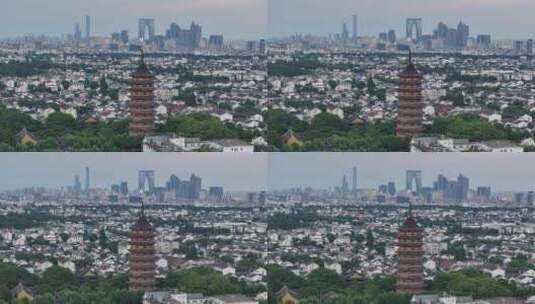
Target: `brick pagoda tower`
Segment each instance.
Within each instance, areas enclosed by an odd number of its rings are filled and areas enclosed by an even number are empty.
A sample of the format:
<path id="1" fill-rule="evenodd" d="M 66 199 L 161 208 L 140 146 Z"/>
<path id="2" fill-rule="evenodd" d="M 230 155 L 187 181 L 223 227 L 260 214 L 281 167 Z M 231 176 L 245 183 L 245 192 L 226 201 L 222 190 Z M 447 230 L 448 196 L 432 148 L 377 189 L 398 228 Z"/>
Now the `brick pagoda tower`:
<path id="1" fill-rule="evenodd" d="M 155 241 L 155 231 L 144 215 L 144 206 L 142 201 L 140 216 L 132 228 L 130 244 L 130 261 L 129 284 L 129 290 L 134 291 L 150 291 L 154 289 L 156 284 L 155 273 L 156 275 Z"/>
<path id="2" fill-rule="evenodd" d="M 397 276 L 397 292 L 403 294 L 419 294 L 423 291 L 424 285 L 423 256 L 423 239 L 424 233 L 423 229 L 419 227 L 415 219 L 412 215 L 412 205 L 409 205 L 409 214 L 398 233 L 398 252 L 399 262 Z"/>
<path id="3" fill-rule="evenodd" d="M 129 135 L 135 137 L 142 137 L 154 134 L 154 118 L 155 114 L 154 91 L 154 79 L 144 62 L 144 54 L 142 49 L 141 51 L 141 57 L 139 66 L 132 75 L 131 99 L 129 104 L 130 114 Z"/>
<path id="4" fill-rule="evenodd" d="M 410 138 L 421 133 L 422 133 L 422 118 L 423 114 L 422 91 L 422 76 L 418 71 L 412 61 L 412 55 L 409 49 L 409 62 L 405 69 L 400 73 L 399 96 L 399 107 L 397 119 L 397 136 L 400 137 Z"/>

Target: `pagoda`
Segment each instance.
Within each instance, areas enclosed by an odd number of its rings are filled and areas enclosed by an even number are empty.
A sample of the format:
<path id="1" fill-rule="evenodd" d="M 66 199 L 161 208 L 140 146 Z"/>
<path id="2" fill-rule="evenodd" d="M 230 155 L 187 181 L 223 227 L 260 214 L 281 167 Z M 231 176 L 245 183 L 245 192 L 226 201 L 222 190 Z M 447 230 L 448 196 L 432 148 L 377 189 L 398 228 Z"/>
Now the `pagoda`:
<path id="1" fill-rule="evenodd" d="M 134 291 L 150 291 L 154 289 L 156 284 L 155 273 L 156 275 L 155 241 L 155 231 L 152 225 L 149 223 L 144 214 L 144 206 L 142 200 L 140 215 L 133 227 L 130 236 L 130 261 L 129 284 L 129 290 Z"/>
<path id="2" fill-rule="evenodd" d="M 143 50 L 141 50 L 141 57 L 139 66 L 132 75 L 131 99 L 129 105 L 130 116 L 129 131 L 130 136 L 137 137 L 142 137 L 153 134 L 155 129 L 154 124 L 155 111 L 154 94 L 154 78 L 145 64 Z"/>
<path id="3" fill-rule="evenodd" d="M 419 227 L 415 219 L 412 215 L 412 205 L 409 203 L 409 212 L 408 216 L 401 227 L 398 232 L 398 252 L 399 262 L 397 276 L 397 292 L 401 294 L 420 294 L 424 288 L 423 253 L 423 239 L 424 233 L 423 229 Z"/>
<path id="4" fill-rule="evenodd" d="M 412 61 L 412 54 L 409 49 L 409 62 L 405 69 L 399 75 L 400 80 L 399 89 L 399 108 L 397 118 L 397 127 L 396 132 L 398 137 L 411 138 L 422 133 L 423 128 L 422 127 L 423 105 L 422 100 L 422 76 L 416 68 Z"/>

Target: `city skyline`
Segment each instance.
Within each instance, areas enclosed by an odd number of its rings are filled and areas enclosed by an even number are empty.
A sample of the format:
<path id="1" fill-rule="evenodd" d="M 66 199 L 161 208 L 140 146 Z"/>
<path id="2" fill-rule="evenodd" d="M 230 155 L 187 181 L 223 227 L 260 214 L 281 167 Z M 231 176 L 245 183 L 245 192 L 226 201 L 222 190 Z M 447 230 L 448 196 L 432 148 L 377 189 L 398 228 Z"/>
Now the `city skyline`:
<path id="1" fill-rule="evenodd" d="M 26 154 L 16 153 L 5 153 L 0 160 L 0 167 L 4 168 L 0 174 L 0 178 L 5 181 L 0 186 L 0 191 L 8 191 L 31 187 L 37 187 L 56 188 L 72 186 L 76 175 L 80 177 L 81 183 L 85 181 L 85 167 L 90 168 L 90 187 L 108 189 L 112 185 L 126 180 L 131 190 L 138 189 L 138 170 L 155 170 L 155 184 L 163 187 L 173 173 L 182 178 L 189 178 L 192 173 L 202 177 L 204 187 L 221 186 L 228 192 L 255 191 L 265 190 L 267 168 L 266 155 L 246 154 L 241 155 L 231 154 L 181 154 L 179 158 L 175 153 L 160 153 L 156 159 L 147 154 L 115 153 L 85 153 L 67 154 L 45 153 Z"/>
<path id="2" fill-rule="evenodd" d="M 234 0 L 230 1 L 218 0 L 190 0 L 178 2 L 167 0 L 158 0 L 148 3 L 141 1 L 112 0 L 113 2 L 98 0 L 90 2 L 61 0 L 44 4 L 34 0 L 25 0 L 21 1 L 9 0 L 4 5 L 4 9 L 0 19 L 0 38 L 12 38 L 31 34 L 56 36 L 73 34 L 76 24 L 82 24 L 85 15 L 91 16 L 91 31 L 93 35 L 108 37 L 113 33 L 125 29 L 132 33 L 137 33 L 138 18 L 154 18 L 156 22 L 156 34 L 164 34 L 170 23 L 175 22 L 182 26 L 189 25 L 192 21 L 203 24 L 204 32 L 208 34 L 221 34 L 230 39 L 236 40 L 259 39 L 264 37 L 267 26 L 265 0 Z M 116 10 L 111 8 L 121 8 L 121 15 L 117 16 Z"/>
<path id="3" fill-rule="evenodd" d="M 396 188 L 402 191 L 405 187 L 407 170 L 422 170 L 422 185 L 432 187 L 434 182 L 440 174 L 452 180 L 457 179 L 458 175 L 462 174 L 470 179 L 470 188 L 475 189 L 479 186 L 490 186 L 493 192 L 504 192 L 527 191 L 535 190 L 535 173 L 531 172 L 525 164 L 529 162 L 531 157 L 525 154 L 488 154 L 466 155 L 442 153 L 426 154 L 394 153 L 396 154 L 381 153 L 379 158 L 377 153 L 311 153 L 287 154 L 269 154 L 268 179 L 267 191 L 287 190 L 291 188 L 308 187 L 323 189 L 338 187 L 342 184 L 342 178 L 345 174 L 350 182 L 352 175 L 352 168 L 357 167 L 357 189 L 376 189 L 380 186 L 392 181 L 396 183 Z"/>
<path id="4" fill-rule="evenodd" d="M 324 36 L 341 33 L 342 24 L 345 23 L 352 28 L 352 15 L 358 15 L 358 34 L 365 36 L 375 36 L 379 33 L 391 29 L 395 29 L 399 37 L 405 37 L 405 22 L 407 18 L 423 18 L 423 34 L 430 34 L 440 21 L 454 27 L 461 21 L 469 25 L 471 36 L 479 34 L 490 34 L 496 39 L 526 39 L 535 36 L 532 30 L 535 26 L 535 22 L 528 12 L 535 10 L 535 3 L 524 0 L 502 1 L 504 0 L 480 1 L 459 0 L 443 2 L 437 1 L 411 0 L 407 1 L 385 0 L 374 1 L 370 0 L 337 0 L 328 2 L 317 0 L 268 0 L 268 38 L 289 36 L 297 34 L 310 34 Z"/>

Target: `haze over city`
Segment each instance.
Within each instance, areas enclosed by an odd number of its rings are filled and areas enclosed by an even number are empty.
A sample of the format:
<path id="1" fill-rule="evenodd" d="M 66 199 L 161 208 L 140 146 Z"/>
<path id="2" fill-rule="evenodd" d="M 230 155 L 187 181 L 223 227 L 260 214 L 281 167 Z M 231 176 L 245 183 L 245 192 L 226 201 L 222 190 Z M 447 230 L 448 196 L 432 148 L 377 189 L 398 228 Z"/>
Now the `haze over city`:
<path id="1" fill-rule="evenodd" d="M 494 191 L 525 191 L 534 188 L 535 174 L 527 164 L 533 161 L 531 156 L 527 154 L 510 155 L 504 154 L 442 154 L 376 153 L 301 153 L 297 154 L 285 153 L 269 154 L 268 179 L 268 190 L 282 190 L 294 187 L 309 187 L 324 189 L 340 185 L 345 174 L 350 181 L 353 166 L 357 168 L 358 188 L 374 188 L 393 180 L 400 189 L 404 189 L 406 170 L 421 170 L 423 184 L 429 187 L 438 175 L 442 174 L 451 179 L 456 179 L 460 173 L 470 178 L 470 187 L 491 186 Z"/>
<path id="2" fill-rule="evenodd" d="M 399 33 L 405 33 L 405 18 L 417 17 L 422 18 L 424 33 L 431 34 L 436 25 L 441 21 L 453 26 L 462 21 L 469 24 L 473 33 L 490 34 L 497 39 L 524 39 L 531 36 L 535 21 L 531 15 L 535 8 L 535 2 L 527 0 L 454 0 L 450 1 L 426 0 L 336 0 L 332 1 L 312 0 L 268 0 L 268 34 L 269 38 L 299 34 L 327 35 L 340 32 L 345 21 L 351 28 L 351 18 L 355 13 L 358 17 L 359 35 L 375 36 L 386 29 L 394 29 Z"/>
<path id="3" fill-rule="evenodd" d="M 266 0 L 154 0 L 149 2 L 136 0 L 115 0 L 111 1 L 101 0 L 90 1 L 72 0 L 39 1 L 35 0 L 8 0 L 3 2 L 3 8 L 0 14 L 0 38 L 14 37 L 29 34 L 58 36 L 72 33 L 75 23 L 81 22 L 84 15 L 90 15 L 93 19 L 93 27 L 92 32 L 98 35 L 107 36 L 112 32 L 122 29 L 127 29 L 134 33 L 137 29 L 138 18 L 148 17 L 155 18 L 157 33 L 163 33 L 170 23 L 175 22 L 182 26 L 188 26 L 193 21 L 203 24 L 206 33 L 219 33 L 231 39 L 258 39 L 264 36 L 266 27 Z"/>
<path id="4" fill-rule="evenodd" d="M 202 177 L 205 185 L 212 186 L 222 186 L 227 191 L 256 191 L 263 190 L 266 184 L 266 175 L 267 155 L 263 154 L 226 155 L 204 154 L 183 154 L 178 157 L 173 153 L 158 154 L 158 158 L 148 154 L 114 153 L 79 153 L 73 154 L 37 153 L 32 154 L 6 153 L 0 159 L 0 178 L 3 182 L 0 186 L 0 190 L 12 190 L 27 187 L 64 187 L 72 184 L 75 175 L 83 176 L 85 167 L 89 167 L 91 176 L 91 187 L 108 188 L 111 184 L 126 181 L 131 185 L 137 185 L 138 170 L 154 170 L 156 185 L 164 185 L 171 174 L 175 174 L 182 178 L 188 178 L 193 173 Z"/>

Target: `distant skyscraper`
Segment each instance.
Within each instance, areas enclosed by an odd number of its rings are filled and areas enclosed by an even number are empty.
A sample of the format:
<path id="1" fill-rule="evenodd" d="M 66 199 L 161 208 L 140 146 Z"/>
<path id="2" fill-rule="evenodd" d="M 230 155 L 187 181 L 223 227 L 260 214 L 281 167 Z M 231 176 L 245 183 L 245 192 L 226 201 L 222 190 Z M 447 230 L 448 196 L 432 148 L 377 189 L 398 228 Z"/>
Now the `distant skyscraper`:
<path id="1" fill-rule="evenodd" d="M 262 39 L 259 42 L 259 53 L 261 54 L 265 54 L 266 52 L 266 40 Z"/>
<path id="2" fill-rule="evenodd" d="M 466 177 L 461 174 L 458 177 L 457 182 L 456 189 L 457 187 L 456 196 L 456 202 L 459 203 L 465 202 L 468 196 L 469 186 L 469 178 Z"/>
<path id="3" fill-rule="evenodd" d="M 533 39 L 529 39 L 527 40 L 526 49 L 527 55 L 533 55 L 534 40 Z"/>
<path id="4" fill-rule="evenodd" d="M 477 38 L 477 43 L 478 47 L 483 49 L 487 49 L 490 47 L 491 43 L 491 36 L 489 35 L 478 35 Z"/>
<path id="5" fill-rule="evenodd" d="M 490 199 L 491 195 L 491 188 L 489 187 L 478 187 L 477 190 L 477 196 L 483 198 L 487 199 L 486 200 Z"/>
<path id="6" fill-rule="evenodd" d="M 355 198 L 357 194 L 357 169 L 358 168 L 354 167 L 352 169 L 352 193 Z"/>
<path id="7" fill-rule="evenodd" d="M 127 44 L 129 41 L 129 35 L 127 30 L 122 30 L 120 33 L 120 39 L 123 44 Z"/>
<path id="8" fill-rule="evenodd" d="M 247 51 L 251 53 L 256 51 L 256 41 L 247 41 L 246 46 Z"/>
<path id="9" fill-rule="evenodd" d="M 406 190 L 411 191 L 413 191 L 417 193 L 421 193 L 422 187 L 422 171 L 418 170 L 407 170 L 406 173 Z"/>
<path id="10" fill-rule="evenodd" d="M 347 42 L 349 38 L 348 28 L 346 23 L 343 23 L 342 32 L 342 40 L 344 44 L 347 43 Z"/>
<path id="11" fill-rule="evenodd" d="M 210 187 L 209 190 L 209 196 L 212 197 L 219 199 L 223 198 L 224 193 L 223 188 L 224 187 Z"/>
<path id="12" fill-rule="evenodd" d="M 523 51 L 524 45 L 524 41 L 518 40 L 519 41 L 514 41 L 514 48 L 516 53 L 521 54 L 525 51 Z"/>
<path id="13" fill-rule="evenodd" d="M 190 26 L 190 44 L 191 48 L 199 48 L 202 38 L 202 27 L 194 22 L 192 22 L 192 24 Z"/>
<path id="14" fill-rule="evenodd" d="M 209 38 L 209 45 L 211 48 L 220 49 L 223 47 L 224 40 L 223 35 L 211 35 Z"/>
<path id="15" fill-rule="evenodd" d="M 73 189 L 76 194 L 79 194 L 81 191 L 81 184 L 79 175 L 76 175 L 74 181 Z"/>
<path id="16" fill-rule="evenodd" d="M 155 244 L 155 231 L 153 227 L 148 221 L 144 213 L 144 208 L 143 201 L 141 201 L 141 208 L 140 215 L 136 222 L 133 226 L 130 235 L 130 265 L 128 285 L 130 291 L 138 292 L 149 291 L 153 290 L 156 285 L 156 267 Z"/>
<path id="17" fill-rule="evenodd" d="M 126 182 L 121 182 L 120 185 L 120 193 L 123 195 L 127 195 L 128 193 L 128 183 Z"/>
<path id="18" fill-rule="evenodd" d="M 422 20 L 421 18 L 407 18 L 406 23 L 406 38 L 415 40 L 416 41 L 423 35 L 423 31 Z"/>
<path id="19" fill-rule="evenodd" d="M 80 26 L 79 22 L 78 24 L 77 22 L 75 26 L 74 39 L 76 42 L 80 42 L 82 39 L 82 35 Z"/>
<path id="20" fill-rule="evenodd" d="M 342 194 L 344 198 L 348 196 L 347 195 L 349 191 L 349 187 L 346 174 L 345 176 L 344 174 L 342 181 L 342 186 L 341 188 Z"/>
<path id="21" fill-rule="evenodd" d="M 388 194 L 392 196 L 394 196 L 396 193 L 396 187 L 394 182 L 389 182 L 388 185 Z"/>
<path id="22" fill-rule="evenodd" d="M 85 16 L 85 39 L 88 41 L 90 41 L 91 35 L 91 17 L 89 16 Z"/>
<path id="23" fill-rule="evenodd" d="M 411 51 L 409 49 L 409 61 L 407 67 L 400 73 L 399 92 L 399 107 L 397 119 L 397 128 L 396 132 L 398 137 L 411 138 L 421 133 L 423 129 L 422 124 L 423 109 L 422 96 L 422 76 L 418 71 L 412 61 Z"/>
<path id="24" fill-rule="evenodd" d="M 527 203 L 532 206 L 534 206 L 535 202 L 535 192 L 533 191 L 528 191 L 527 198 Z"/>
<path id="25" fill-rule="evenodd" d="M 140 18 L 138 22 L 139 36 L 138 36 L 141 41 L 143 41 L 152 42 L 155 35 L 155 20 L 151 18 Z"/>
<path id="26" fill-rule="evenodd" d="M 141 191 L 147 192 L 151 192 L 154 190 L 155 186 L 155 174 L 153 170 L 140 170 L 138 173 L 138 189 Z"/>
<path id="27" fill-rule="evenodd" d="M 412 214 L 412 208 L 409 202 L 409 214 L 399 230 L 398 235 L 398 248 L 397 253 L 399 260 L 397 275 L 397 292 L 401 294 L 420 294 L 424 288 L 424 276 L 423 257 L 424 253 L 423 246 L 424 230 L 420 228 Z"/>
<path id="28" fill-rule="evenodd" d="M 355 41 L 358 36 L 358 26 L 357 21 L 358 23 L 357 15 L 353 15 L 353 38 Z"/>
<path id="29" fill-rule="evenodd" d="M 85 170 L 85 189 L 84 189 L 86 193 L 89 193 L 90 189 L 90 172 L 88 167 L 86 167 Z"/>
<path id="30" fill-rule="evenodd" d="M 129 129 L 130 136 L 137 137 L 142 137 L 153 134 L 155 128 L 154 124 L 155 114 L 154 91 L 154 78 L 145 64 L 144 59 L 143 51 L 142 49 L 140 63 L 138 67 L 132 75 L 132 82 L 131 95 L 129 105 L 130 116 Z"/>
<path id="31" fill-rule="evenodd" d="M 396 43 L 397 39 L 396 35 L 396 31 L 392 29 L 388 31 L 388 42 L 392 44 Z"/>
<path id="32" fill-rule="evenodd" d="M 198 200 L 200 197 L 200 193 L 202 189 L 202 179 L 194 174 L 192 174 L 190 178 L 190 199 L 193 201 Z"/>
<path id="33" fill-rule="evenodd" d="M 469 37 L 469 26 L 461 22 L 458 24 L 457 31 L 456 48 L 461 49 L 466 48 Z"/>

